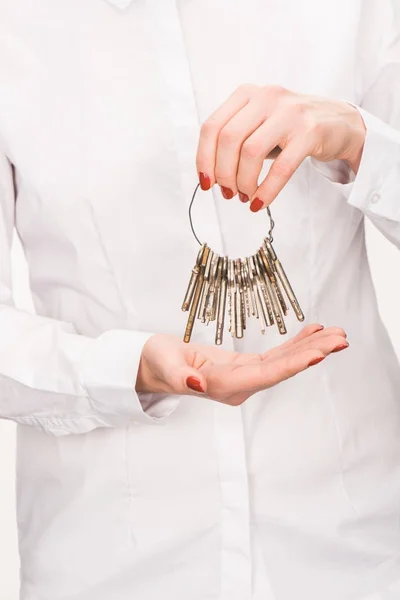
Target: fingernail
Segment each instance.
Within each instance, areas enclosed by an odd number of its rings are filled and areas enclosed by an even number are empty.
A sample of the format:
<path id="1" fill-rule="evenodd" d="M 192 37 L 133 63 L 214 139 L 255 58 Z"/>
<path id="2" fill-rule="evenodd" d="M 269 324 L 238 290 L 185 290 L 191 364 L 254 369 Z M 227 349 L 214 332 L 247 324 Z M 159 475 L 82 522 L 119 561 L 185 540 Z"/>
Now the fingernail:
<path id="1" fill-rule="evenodd" d="M 229 188 L 222 186 L 220 186 L 221 192 L 224 198 L 227 199 L 232 199 L 234 195 L 233 191 Z"/>
<path id="2" fill-rule="evenodd" d="M 193 376 L 189 376 L 186 381 L 187 387 L 195 391 L 200 393 L 204 393 L 200 380 Z"/>
<path id="3" fill-rule="evenodd" d="M 343 350 L 347 348 L 348 348 L 349 344 L 348 343 L 344 343 L 339 345 L 331 352 L 338 352 Z"/>
<path id="4" fill-rule="evenodd" d="M 245 194 L 241 192 L 239 192 L 239 197 L 241 201 L 241 202 L 245 203 L 249 201 L 249 197 Z"/>
<path id="5" fill-rule="evenodd" d="M 211 185 L 211 181 L 209 177 L 209 176 L 204 173 L 200 172 L 199 175 L 199 180 L 200 186 L 203 191 L 206 191 L 210 189 Z"/>
<path id="6" fill-rule="evenodd" d="M 321 325 L 316 329 L 316 332 L 318 332 L 324 329 L 324 327 L 325 326 Z"/>
<path id="7" fill-rule="evenodd" d="M 263 202 L 259 198 L 255 198 L 252 202 L 250 206 L 250 210 L 255 213 L 256 212 L 258 212 L 262 207 L 263 209 Z"/>
<path id="8" fill-rule="evenodd" d="M 321 357 L 314 359 L 310 362 L 308 366 L 313 366 L 319 363 L 324 360 L 325 357 Z"/>

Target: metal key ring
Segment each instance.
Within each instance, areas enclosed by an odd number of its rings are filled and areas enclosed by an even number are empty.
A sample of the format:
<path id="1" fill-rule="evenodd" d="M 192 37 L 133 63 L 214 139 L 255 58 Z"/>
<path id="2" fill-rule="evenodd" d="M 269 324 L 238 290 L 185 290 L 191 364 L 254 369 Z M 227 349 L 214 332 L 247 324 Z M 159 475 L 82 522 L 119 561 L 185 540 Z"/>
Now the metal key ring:
<path id="1" fill-rule="evenodd" d="M 192 209 L 198 191 L 200 187 L 200 184 L 197 184 L 193 193 L 191 201 L 189 207 L 189 220 L 191 229 L 194 236 L 196 240 L 201 247 L 203 244 L 199 239 L 196 233 L 193 222 Z M 269 206 L 267 206 L 266 209 L 270 224 L 270 228 L 268 232 L 268 238 L 271 244 L 273 241 L 273 236 L 272 234 L 275 224 L 274 220 L 273 220 Z"/>

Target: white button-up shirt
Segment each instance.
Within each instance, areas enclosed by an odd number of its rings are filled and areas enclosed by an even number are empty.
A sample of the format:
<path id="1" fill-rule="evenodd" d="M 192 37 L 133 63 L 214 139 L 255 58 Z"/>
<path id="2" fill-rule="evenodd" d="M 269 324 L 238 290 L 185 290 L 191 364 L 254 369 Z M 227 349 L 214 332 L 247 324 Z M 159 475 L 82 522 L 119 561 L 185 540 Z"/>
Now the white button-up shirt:
<path id="1" fill-rule="evenodd" d="M 330 600 L 399 598 L 400 559 L 400 370 L 378 312 L 363 239 L 365 214 L 395 244 L 400 245 L 400 21 L 399 0 L 113 0 L 0 0 L 0 416 L 18 422 L 18 512 L 23 600 Z M 143 344 L 154 331 L 182 335 L 186 318 L 179 308 L 197 251 L 186 214 L 196 180 L 195 156 L 200 124 L 240 83 L 281 84 L 296 91 L 342 99 L 361 107 L 368 134 L 360 170 L 354 181 L 342 182 L 342 165 L 306 160 L 272 206 L 276 247 L 309 321 L 341 326 L 349 333 L 350 349 L 235 408 L 200 398 L 135 394 L 135 378 Z M 215 251 L 241 257 L 258 248 L 269 226 L 265 214 L 254 215 L 239 202 L 225 202 L 216 191 L 200 195 L 194 211 L 197 232 Z M 9 250 L 14 227 L 22 241 L 28 263 L 36 315 L 24 313 L 13 306 Z M 227 339 L 224 347 L 259 353 L 283 340 L 269 329 L 267 337 L 250 331 L 242 342 Z M 195 340 L 213 344 L 213 331 L 200 325 L 195 330 Z M 289 337 L 302 326 L 292 317 L 288 321 Z"/>

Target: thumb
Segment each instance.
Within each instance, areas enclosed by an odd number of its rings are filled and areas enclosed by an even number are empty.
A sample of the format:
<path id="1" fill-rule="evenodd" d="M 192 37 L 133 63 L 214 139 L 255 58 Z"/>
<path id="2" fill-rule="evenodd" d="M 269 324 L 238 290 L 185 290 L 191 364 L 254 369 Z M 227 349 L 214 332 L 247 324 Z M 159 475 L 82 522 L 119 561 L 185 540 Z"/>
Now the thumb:
<path id="1" fill-rule="evenodd" d="M 179 387 L 180 393 L 185 394 L 205 394 L 207 390 L 207 382 L 203 374 L 199 371 L 189 366 L 186 366 L 181 368 L 177 374 L 177 379 L 179 376 Z"/>

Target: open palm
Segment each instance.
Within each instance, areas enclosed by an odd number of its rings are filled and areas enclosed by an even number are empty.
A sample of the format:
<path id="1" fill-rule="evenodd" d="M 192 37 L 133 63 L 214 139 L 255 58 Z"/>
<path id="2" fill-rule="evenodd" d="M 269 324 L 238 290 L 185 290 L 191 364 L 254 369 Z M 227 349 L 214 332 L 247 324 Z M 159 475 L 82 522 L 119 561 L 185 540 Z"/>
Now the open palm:
<path id="1" fill-rule="evenodd" d="M 185 344 L 175 336 L 159 334 L 150 338 L 144 347 L 136 387 L 138 392 L 156 392 L 178 394 L 203 394 L 212 399 L 232 405 L 239 405 L 252 395 L 261 390 L 269 388 L 297 374 L 320 361 L 333 352 L 345 349 L 348 345 L 345 332 L 341 328 L 332 327 L 324 329 L 321 325 L 313 324 L 303 328 L 299 334 L 285 343 L 268 351 L 264 354 L 250 354 L 227 351 L 217 347 L 197 344 Z"/>

